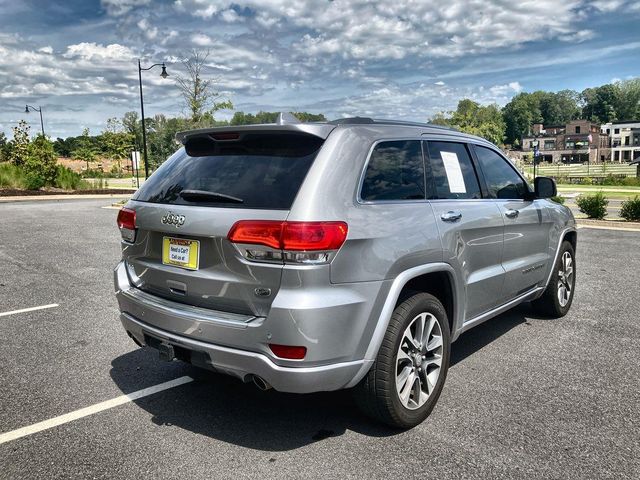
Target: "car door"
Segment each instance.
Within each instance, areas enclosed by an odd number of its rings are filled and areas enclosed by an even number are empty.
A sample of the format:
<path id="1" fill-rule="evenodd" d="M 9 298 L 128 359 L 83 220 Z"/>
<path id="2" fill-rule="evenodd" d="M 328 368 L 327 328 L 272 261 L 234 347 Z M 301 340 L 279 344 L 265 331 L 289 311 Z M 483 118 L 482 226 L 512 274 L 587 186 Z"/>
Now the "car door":
<path id="1" fill-rule="evenodd" d="M 494 149 L 474 144 L 473 148 L 478 165 L 487 188 L 488 197 L 493 198 L 503 217 L 505 226 L 504 233 L 504 246 L 502 254 L 502 265 L 505 271 L 505 279 L 502 297 L 505 302 L 530 290 L 543 282 L 549 261 L 554 260 L 549 257 L 549 231 L 551 224 L 549 215 L 541 200 L 534 199 L 526 182 L 513 166 L 511 162 Z"/>
<path id="2" fill-rule="evenodd" d="M 428 196 L 434 212 L 444 252 L 444 261 L 450 263 L 464 284 L 466 295 L 464 318 L 467 321 L 497 306 L 503 289 L 504 273 L 501 262 L 502 256 L 504 224 L 500 210 L 495 202 L 483 200 L 479 181 L 467 145 L 459 142 L 429 140 L 425 142 L 425 151 L 428 179 L 430 184 Z"/>

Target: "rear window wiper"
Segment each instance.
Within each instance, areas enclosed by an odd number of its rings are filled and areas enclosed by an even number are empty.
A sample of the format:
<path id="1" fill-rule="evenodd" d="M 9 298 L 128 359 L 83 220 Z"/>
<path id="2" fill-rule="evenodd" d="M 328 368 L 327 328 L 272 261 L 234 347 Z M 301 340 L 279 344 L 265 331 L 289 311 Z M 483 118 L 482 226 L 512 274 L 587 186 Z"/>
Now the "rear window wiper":
<path id="1" fill-rule="evenodd" d="M 188 201 L 197 202 L 208 202 L 206 201 L 215 202 L 240 203 L 244 203 L 244 200 L 237 197 L 216 192 L 212 192 L 201 190 L 191 190 L 187 189 L 180 192 L 180 196 L 184 199 Z"/>

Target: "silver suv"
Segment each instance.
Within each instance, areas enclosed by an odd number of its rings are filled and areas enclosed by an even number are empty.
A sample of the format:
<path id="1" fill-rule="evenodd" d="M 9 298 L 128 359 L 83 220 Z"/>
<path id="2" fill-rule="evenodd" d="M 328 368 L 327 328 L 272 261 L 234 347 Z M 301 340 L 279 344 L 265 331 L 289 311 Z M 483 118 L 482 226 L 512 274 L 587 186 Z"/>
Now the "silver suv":
<path id="1" fill-rule="evenodd" d="M 554 181 L 538 176 L 533 189 L 498 148 L 483 139 L 433 125 L 355 118 L 323 123 L 300 123 L 281 115 L 277 124 L 203 129 L 177 135 L 185 146 L 165 161 L 118 214 L 124 257 L 115 270 L 115 289 L 125 330 L 137 344 L 156 348 L 164 360 L 178 359 L 255 383 L 259 388 L 301 393 L 353 388 L 358 403 L 368 414 L 388 424 L 408 428 L 427 418 L 441 393 L 449 365 L 451 343 L 465 331 L 527 300 L 548 316 L 559 317 L 568 313 L 574 293 L 576 229 L 571 210 L 548 199 L 556 194 Z"/>

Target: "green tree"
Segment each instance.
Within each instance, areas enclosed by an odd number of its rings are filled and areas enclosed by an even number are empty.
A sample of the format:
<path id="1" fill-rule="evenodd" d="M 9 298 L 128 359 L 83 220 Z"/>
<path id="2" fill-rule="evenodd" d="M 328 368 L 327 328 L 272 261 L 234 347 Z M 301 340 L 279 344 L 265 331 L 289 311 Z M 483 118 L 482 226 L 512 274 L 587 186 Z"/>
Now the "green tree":
<path id="1" fill-rule="evenodd" d="M 46 137 L 40 134 L 28 145 L 28 154 L 22 167 L 26 175 L 27 181 L 27 188 L 32 189 L 37 189 L 46 185 L 52 185 L 55 183 L 57 171 L 57 158 L 53 147 L 53 143 Z"/>
<path id="2" fill-rule="evenodd" d="M 492 142 L 499 145 L 503 143 L 505 132 L 505 124 L 500 109 L 495 105 L 483 106 L 469 99 L 463 99 L 458 104 L 457 109 L 448 115 L 441 113 L 431 119 L 431 123 L 446 126 L 450 126 L 467 133 L 483 137 Z"/>
<path id="3" fill-rule="evenodd" d="M 134 146 L 138 151 L 141 150 L 141 123 L 137 113 L 138 112 L 130 111 L 125 113 L 123 117 L 121 122 L 125 132 L 126 132 L 133 137 Z"/>
<path id="4" fill-rule="evenodd" d="M 620 94 L 617 86 L 613 84 L 608 84 L 597 87 L 586 89 L 580 94 L 584 105 L 582 111 L 582 117 L 597 123 L 605 123 L 617 120 L 621 120 L 618 116 Z"/>
<path id="5" fill-rule="evenodd" d="M 97 154 L 97 150 L 94 143 L 89 135 L 89 129 L 84 127 L 82 136 L 78 137 L 76 146 L 72 153 L 73 158 L 81 160 L 86 162 L 87 169 L 88 171 L 90 167 L 90 163 L 94 162 Z"/>
<path id="6" fill-rule="evenodd" d="M 179 148 L 180 144 L 176 139 L 176 133 L 190 128 L 190 124 L 189 120 L 182 118 L 168 118 L 160 114 L 146 121 L 148 128 L 147 140 L 148 148 L 149 165 L 153 170 L 161 164 Z"/>
<path id="7" fill-rule="evenodd" d="M 631 79 L 619 82 L 616 85 L 618 91 L 617 120 L 635 120 L 640 119 L 640 78 Z"/>
<path id="8" fill-rule="evenodd" d="M 506 128 L 505 131 L 506 143 L 511 144 L 519 144 L 523 136 L 529 134 L 532 124 L 537 123 L 543 123 L 542 113 L 540 109 L 540 95 L 523 92 L 513 97 L 511 101 L 504 107 L 502 112 Z"/>
<path id="9" fill-rule="evenodd" d="M 116 118 L 109 118 L 105 129 L 98 138 L 101 145 L 101 149 L 107 158 L 116 160 L 119 173 L 121 170 L 121 160 L 128 158 L 129 154 L 133 148 L 134 139 L 133 135 L 125 131 L 122 122 Z"/>
<path id="10" fill-rule="evenodd" d="M 4 132 L 0 132 L 0 162 L 9 161 L 10 157 L 10 144 Z"/>
<path id="11" fill-rule="evenodd" d="M 10 144 L 10 155 L 9 160 L 17 166 L 22 166 L 26 162 L 29 152 L 28 148 L 30 141 L 30 127 L 24 120 L 20 120 L 17 126 L 13 128 L 13 138 Z"/>
<path id="12" fill-rule="evenodd" d="M 175 75 L 176 83 L 184 99 L 187 110 L 190 115 L 190 119 L 194 126 L 200 126 L 203 120 L 213 120 L 214 115 L 217 111 L 225 109 L 232 109 L 233 106 L 230 100 L 220 100 L 220 93 L 215 90 L 215 85 L 216 79 L 205 78 L 203 69 L 206 65 L 206 61 L 210 53 L 209 51 L 200 51 L 195 49 L 190 52 L 188 57 L 183 60 L 182 63 L 186 71 L 186 75 Z M 209 116 L 205 117 L 208 112 Z"/>
<path id="13" fill-rule="evenodd" d="M 261 111 L 256 114 L 246 113 L 237 110 L 228 124 L 233 125 L 267 124 L 276 122 L 280 112 L 269 112 Z M 307 112 L 289 112 L 291 113 L 302 122 L 307 122 L 326 121 L 326 117 L 322 114 L 314 114 Z"/>

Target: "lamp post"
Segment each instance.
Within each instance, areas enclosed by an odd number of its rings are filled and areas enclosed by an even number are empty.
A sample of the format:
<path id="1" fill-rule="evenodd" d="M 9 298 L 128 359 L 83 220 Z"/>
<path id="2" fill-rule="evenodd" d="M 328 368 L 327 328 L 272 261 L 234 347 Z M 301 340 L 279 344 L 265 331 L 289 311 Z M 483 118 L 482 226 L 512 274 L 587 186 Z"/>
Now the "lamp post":
<path id="1" fill-rule="evenodd" d="M 42 107 L 36 108 L 27 104 L 25 108 L 25 113 L 29 113 L 30 109 L 34 111 L 36 111 L 40 113 L 41 127 L 43 138 L 45 135 L 45 133 L 43 124 Z"/>
<path id="2" fill-rule="evenodd" d="M 533 148 L 534 146 L 533 159 L 533 176 L 535 182 L 536 174 L 536 168 L 537 158 L 539 155 L 539 143 L 537 134 L 534 134 L 534 140 L 532 143 Z"/>
<path id="3" fill-rule="evenodd" d="M 142 68 L 139 58 L 138 63 L 140 98 L 141 107 L 142 127 L 143 152 L 145 171 L 145 180 L 149 177 L 148 166 L 147 150 L 146 139 L 146 132 L 145 121 L 144 106 L 143 97 L 142 80 L 141 73 L 143 70 L 147 71 L 157 66 L 161 66 L 162 70 L 160 75 L 163 79 L 169 77 L 166 71 L 166 67 L 164 62 L 154 64 L 147 68 Z"/>

